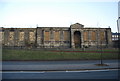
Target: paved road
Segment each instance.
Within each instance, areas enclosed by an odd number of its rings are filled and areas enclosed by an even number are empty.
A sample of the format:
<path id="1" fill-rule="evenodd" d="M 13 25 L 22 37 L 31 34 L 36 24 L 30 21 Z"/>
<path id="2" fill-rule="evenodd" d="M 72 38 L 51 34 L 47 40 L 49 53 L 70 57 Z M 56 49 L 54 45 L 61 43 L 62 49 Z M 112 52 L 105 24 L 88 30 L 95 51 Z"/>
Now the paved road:
<path id="1" fill-rule="evenodd" d="M 48 72 L 43 72 L 45 71 L 41 72 L 36 72 L 38 71 L 34 72 L 3 72 L 3 79 L 118 79 L 118 70 L 90 70 L 88 71 L 62 71 Z"/>
<path id="2" fill-rule="evenodd" d="M 99 64 L 100 62 L 100 60 L 92 60 L 88 61 L 3 61 L 2 65 L 3 63 L 2 69 L 5 70 L 75 70 L 82 69 L 80 70 L 89 69 L 98 69 L 113 68 L 118 68 L 118 60 L 105 60 L 102 62 L 106 64 L 110 66 L 97 66 L 94 64 Z"/>

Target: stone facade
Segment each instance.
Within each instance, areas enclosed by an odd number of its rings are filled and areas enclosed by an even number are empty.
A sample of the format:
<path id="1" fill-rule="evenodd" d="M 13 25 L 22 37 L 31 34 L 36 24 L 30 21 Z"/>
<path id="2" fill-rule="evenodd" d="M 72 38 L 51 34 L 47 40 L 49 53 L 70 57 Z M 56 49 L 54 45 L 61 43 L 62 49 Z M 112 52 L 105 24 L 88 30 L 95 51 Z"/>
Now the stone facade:
<path id="1" fill-rule="evenodd" d="M 16 47 L 24 47 L 29 46 L 29 47 L 46 48 L 76 48 L 93 47 L 97 47 L 101 45 L 107 47 L 111 46 L 112 42 L 111 28 L 84 28 L 84 25 L 77 23 L 75 24 L 74 24 L 69 27 L 46 27 L 28 28 L 2 28 L 2 31 L 1 29 L 0 33 L 2 37 L 2 43 L 3 47 L 6 46 L 11 47 L 9 46 Z"/>

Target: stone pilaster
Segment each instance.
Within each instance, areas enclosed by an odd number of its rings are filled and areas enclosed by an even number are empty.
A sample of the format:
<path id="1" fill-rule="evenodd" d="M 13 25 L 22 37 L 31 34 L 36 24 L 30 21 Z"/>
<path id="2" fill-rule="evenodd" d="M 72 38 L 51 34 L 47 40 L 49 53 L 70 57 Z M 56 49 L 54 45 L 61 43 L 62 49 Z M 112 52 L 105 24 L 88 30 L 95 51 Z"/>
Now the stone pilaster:
<path id="1" fill-rule="evenodd" d="M 14 46 L 18 46 L 19 38 L 19 30 L 15 29 L 14 34 Z"/>
<path id="2" fill-rule="evenodd" d="M 38 48 L 42 48 L 44 44 L 44 30 L 40 28 L 37 28 L 37 42 Z"/>
<path id="3" fill-rule="evenodd" d="M 112 44 L 112 35 L 110 27 L 108 30 L 107 28 L 107 34 L 108 42 L 108 46 L 110 46 L 111 48 Z"/>
<path id="4" fill-rule="evenodd" d="M 50 32 L 50 47 L 53 48 L 54 46 L 54 33 L 53 28 Z"/>
<path id="5" fill-rule="evenodd" d="M 60 30 L 60 47 L 63 47 L 64 45 L 63 40 L 64 42 L 64 34 L 62 30 Z"/>
<path id="6" fill-rule="evenodd" d="M 71 47 L 74 48 L 75 48 L 74 41 L 74 32 L 75 31 L 71 30 Z"/>
<path id="7" fill-rule="evenodd" d="M 84 44 L 84 40 L 83 37 L 84 39 L 83 34 L 83 30 L 80 31 L 81 35 L 81 47 L 82 49 Z"/>

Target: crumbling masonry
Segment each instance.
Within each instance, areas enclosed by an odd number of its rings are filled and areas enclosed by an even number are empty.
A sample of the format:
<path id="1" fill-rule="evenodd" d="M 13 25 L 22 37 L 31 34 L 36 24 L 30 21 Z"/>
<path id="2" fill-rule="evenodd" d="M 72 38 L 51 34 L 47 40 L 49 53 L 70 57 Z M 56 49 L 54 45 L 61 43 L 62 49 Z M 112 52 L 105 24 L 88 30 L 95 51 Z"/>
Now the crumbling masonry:
<path id="1" fill-rule="evenodd" d="M 107 47 L 111 46 L 112 41 L 111 28 L 84 28 L 84 25 L 77 23 L 75 24 L 73 24 L 69 27 L 46 27 L 28 28 L 2 28 L 1 32 L 0 30 L 0 35 L 2 36 L 2 40 L 1 40 L 3 48 L 4 47 L 27 47 L 25 46 L 40 48 L 84 48 L 84 47 L 88 48 L 93 47 L 97 47 L 101 45 L 105 47 Z"/>

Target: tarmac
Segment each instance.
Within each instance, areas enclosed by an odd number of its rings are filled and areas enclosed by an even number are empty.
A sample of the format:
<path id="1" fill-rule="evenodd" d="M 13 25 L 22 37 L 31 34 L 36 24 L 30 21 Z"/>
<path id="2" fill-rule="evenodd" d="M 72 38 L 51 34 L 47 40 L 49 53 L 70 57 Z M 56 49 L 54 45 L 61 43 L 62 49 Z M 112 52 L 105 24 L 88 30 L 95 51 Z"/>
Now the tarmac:
<path id="1" fill-rule="evenodd" d="M 69 71 L 84 70 L 97 70 L 112 69 L 118 69 L 120 68 L 118 64 L 119 60 L 102 60 L 103 62 L 102 66 L 101 64 L 101 60 L 86 60 L 84 61 L 3 61 L 2 64 L 2 71 Z"/>

